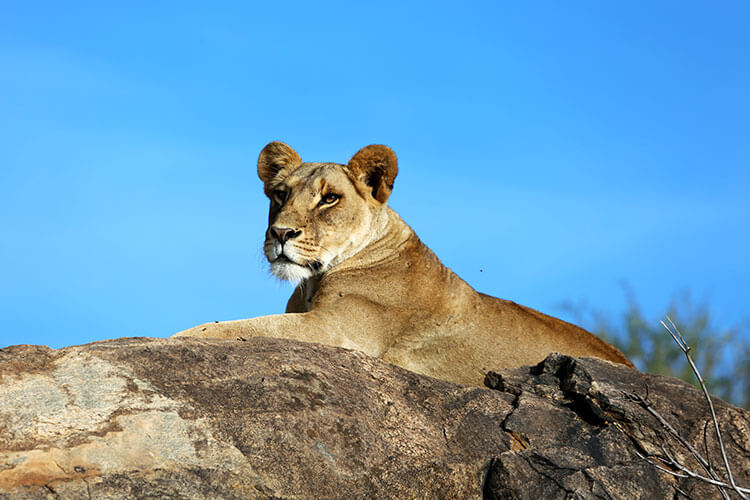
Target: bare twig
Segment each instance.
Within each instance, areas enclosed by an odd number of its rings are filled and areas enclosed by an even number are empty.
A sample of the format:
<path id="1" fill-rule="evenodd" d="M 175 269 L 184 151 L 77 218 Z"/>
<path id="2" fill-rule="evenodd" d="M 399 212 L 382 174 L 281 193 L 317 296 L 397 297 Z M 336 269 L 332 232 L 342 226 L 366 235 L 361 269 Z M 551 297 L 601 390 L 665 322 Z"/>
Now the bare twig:
<path id="1" fill-rule="evenodd" d="M 673 466 L 683 472 L 676 472 L 665 467 L 636 451 L 635 454 L 652 465 L 656 468 L 675 477 L 682 478 L 692 478 L 700 480 L 722 488 L 732 488 L 732 486 L 728 483 L 703 476 L 693 472 L 676 461 L 669 453 L 664 450 L 667 460 L 671 466 Z M 740 492 L 750 493 L 750 489 L 739 487 Z"/>
<path id="2" fill-rule="evenodd" d="M 661 423 L 663 427 L 667 429 L 681 444 L 687 448 L 705 470 L 710 474 L 712 473 L 712 469 L 708 461 L 684 438 L 652 407 L 648 403 L 644 398 L 637 394 L 632 394 L 631 397 L 638 401 L 642 406 L 645 409 Z"/>
<path id="3" fill-rule="evenodd" d="M 682 474 L 677 473 L 670 470 L 666 468 L 661 466 L 655 462 L 652 461 L 636 452 L 637 455 L 651 464 L 656 468 L 662 471 L 679 478 L 688 478 L 689 476 Z M 673 487 L 675 490 L 686 498 L 692 500 L 692 498 L 684 491 L 674 484 Z M 723 494 L 723 490 L 719 489 L 721 490 Z"/>
<path id="4" fill-rule="evenodd" d="M 691 497 L 685 492 L 683 490 L 676 486 L 673 486 L 675 490 L 689 500 L 692 500 L 692 497 Z"/>
<path id="5" fill-rule="evenodd" d="M 732 486 L 722 481 L 717 481 L 700 475 L 691 471 L 687 468 L 681 464 L 669 453 L 662 444 L 662 450 L 666 457 L 672 465 L 683 472 L 687 475 L 691 477 L 723 487 L 731 488 Z M 747 492 L 745 493 L 750 493 L 750 489 L 743 488 L 737 487 L 738 493 Z"/>
<path id="6" fill-rule="evenodd" d="M 733 491 L 743 499 L 748 500 L 746 494 L 750 494 L 750 489 L 738 486 L 734 480 L 713 402 L 703 379 L 690 354 L 691 348 L 687 343 L 679 330 L 672 320 L 667 316 L 668 326 L 663 320 L 661 323 L 685 355 L 687 360 L 701 387 L 705 398 L 709 406 L 712 422 L 726 472 L 727 482 L 717 475 L 711 464 L 707 440 L 707 430 L 708 422 L 704 427 L 704 443 L 707 459 L 702 456 L 695 447 L 679 434 L 648 402 L 646 398 L 636 394 L 627 394 L 630 398 L 636 401 L 653 416 L 659 421 L 662 426 L 690 452 L 710 477 L 696 473 L 685 466 L 669 453 L 665 446 L 660 446 L 664 457 L 657 457 L 660 463 L 653 461 L 650 457 L 655 455 L 646 456 L 636 451 L 636 455 L 649 463 L 659 470 L 679 478 L 692 478 L 716 486 L 724 499 L 729 500 L 728 491 Z M 676 489 L 680 494 L 687 496 L 682 490 Z"/>
<path id="7" fill-rule="evenodd" d="M 652 465 L 656 468 L 664 472 L 676 477 L 681 478 L 687 478 L 690 477 L 686 474 L 679 473 L 672 470 L 666 468 L 650 459 L 648 456 L 642 455 L 640 452 L 636 451 L 634 453 L 640 458 L 644 460 Z"/>
<path id="8" fill-rule="evenodd" d="M 744 488 L 739 488 L 735 483 L 724 445 L 722 436 L 713 403 L 704 381 L 690 354 L 691 347 L 687 344 L 679 330 L 668 315 L 667 318 L 672 328 L 671 328 L 663 321 L 660 322 L 669 333 L 685 355 L 687 360 L 690 365 L 692 370 L 699 382 L 709 406 L 715 430 L 726 472 L 732 489 L 744 500 L 748 500 L 748 497 L 743 494 L 743 491 L 749 493 L 750 491 Z"/>
<path id="9" fill-rule="evenodd" d="M 719 478 L 707 460 L 684 438 L 675 430 L 673 426 L 666 421 L 644 398 L 637 394 L 629 394 L 629 396 L 639 402 L 643 408 L 658 420 L 665 429 L 684 446 L 685 446 L 704 469 L 711 478 L 713 485 L 713 481 L 720 482 Z M 677 477 L 686 478 L 691 476 L 678 474 L 673 471 L 663 468 L 636 451 L 636 454 L 661 470 Z M 729 496 L 723 488 L 719 487 L 720 493 L 725 500 L 729 500 Z"/>

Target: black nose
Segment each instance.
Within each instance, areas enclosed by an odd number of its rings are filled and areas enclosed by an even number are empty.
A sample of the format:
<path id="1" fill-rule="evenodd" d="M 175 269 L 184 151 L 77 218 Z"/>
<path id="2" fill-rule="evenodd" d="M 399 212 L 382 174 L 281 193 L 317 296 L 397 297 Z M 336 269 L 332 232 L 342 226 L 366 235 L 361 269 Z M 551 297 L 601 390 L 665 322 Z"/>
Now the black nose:
<path id="1" fill-rule="evenodd" d="M 285 228 L 272 226 L 269 230 L 272 236 L 276 239 L 282 244 L 291 239 L 301 234 L 301 232 L 290 228 Z"/>

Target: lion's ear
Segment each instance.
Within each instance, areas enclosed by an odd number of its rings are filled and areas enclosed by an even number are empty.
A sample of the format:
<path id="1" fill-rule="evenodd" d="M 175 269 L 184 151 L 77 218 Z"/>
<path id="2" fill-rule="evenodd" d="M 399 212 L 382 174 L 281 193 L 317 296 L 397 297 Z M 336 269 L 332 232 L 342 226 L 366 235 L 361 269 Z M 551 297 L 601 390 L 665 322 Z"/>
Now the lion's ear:
<path id="1" fill-rule="evenodd" d="M 382 203 L 385 203 L 392 191 L 395 178 L 398 172 L 397 162 L 397 158 L 394 152 L 388 147 L 384 145 L 369 145 L 358 151 L 351 159 L 347 165 L 352 174 L 372 189 L 372 196 Z"/>
<path id="2" fill-rule="evenodd" d="M 258 163 L 258 174 L 263 183 L 267 184 L 278 175 L 281 170 L 286 169 L 292 170 L 302 164 L 300 156 L 289 146 L 282 142 L 275 141 L 270 143 L 264 147 L 259 156 Z"/>

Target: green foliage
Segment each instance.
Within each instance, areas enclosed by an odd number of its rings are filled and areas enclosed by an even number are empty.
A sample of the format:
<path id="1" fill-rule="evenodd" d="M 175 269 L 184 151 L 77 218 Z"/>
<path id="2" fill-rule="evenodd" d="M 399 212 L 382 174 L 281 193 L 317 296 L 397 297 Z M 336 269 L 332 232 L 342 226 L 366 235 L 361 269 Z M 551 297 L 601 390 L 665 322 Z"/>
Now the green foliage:
<path id="1" fill-rule="evenodd" d="M 691 348 L 691 354 L 711 393 L 738 406 L 750 408 L 750 341 L 740 325 L 726 330 L 715 326 L 711 311 L 706 303 L 695 303 L 687 291 L 675 297 L 661 318 L 645 318 L 630 288 L 626 287 L 627 308 L 619 319 L 613 320 L 611 316 L 584 306 L 563 303 L 564 309 L 573 314 L 581 325 L 616 346 L 642 371 L 678 377 L 700 387 L 683 353 L 660 323 L 661 319 L 668 315 L 678 328 Z"/>

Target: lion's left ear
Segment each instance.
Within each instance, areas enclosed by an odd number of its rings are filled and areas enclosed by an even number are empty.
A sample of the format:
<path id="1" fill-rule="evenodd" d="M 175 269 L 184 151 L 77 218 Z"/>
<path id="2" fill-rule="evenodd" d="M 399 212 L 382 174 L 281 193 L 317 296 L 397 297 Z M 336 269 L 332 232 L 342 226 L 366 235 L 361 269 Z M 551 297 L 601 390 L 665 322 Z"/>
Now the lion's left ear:
<path id="1" fill-rule="evenodd" d="M 361 149 L 352 157 L 347 166 L 352 173 L 354 175 L 372 189 L 372 196 L 382 203 L 386 202 L 392 191 L 395 179 L 398 173 L 397 158 L 394 152 L 388 147 L 384 145 L 370 145 Z"/>

